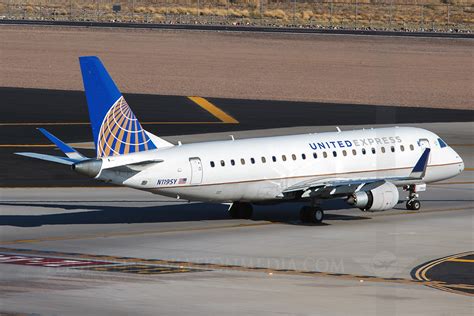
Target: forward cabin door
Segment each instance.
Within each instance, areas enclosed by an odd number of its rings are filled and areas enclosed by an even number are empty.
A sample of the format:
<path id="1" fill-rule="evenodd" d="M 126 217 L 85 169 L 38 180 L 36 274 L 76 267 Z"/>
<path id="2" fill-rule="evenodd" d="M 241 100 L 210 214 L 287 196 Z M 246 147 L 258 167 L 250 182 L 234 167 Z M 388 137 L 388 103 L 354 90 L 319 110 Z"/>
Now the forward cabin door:
<path id="1" fill-rule="evenodd" d="M 419 139 L 418 143 L 421 149 L 422 154 L 424 152 L 426 148 L 430 148 L 430 143 L 428 139 Z M 431 153 L 429 156 L 428 163 L 432 162 L 431 161 Z"/>
<path id="2" fill-rule="evenodd" d="M 191 171 L 191 177 L 190 184 L 199 184 L 202 182 L 203 172 L 202 164 L 200 158 L 190 158 L 189 161 L 190 161 Z"/>

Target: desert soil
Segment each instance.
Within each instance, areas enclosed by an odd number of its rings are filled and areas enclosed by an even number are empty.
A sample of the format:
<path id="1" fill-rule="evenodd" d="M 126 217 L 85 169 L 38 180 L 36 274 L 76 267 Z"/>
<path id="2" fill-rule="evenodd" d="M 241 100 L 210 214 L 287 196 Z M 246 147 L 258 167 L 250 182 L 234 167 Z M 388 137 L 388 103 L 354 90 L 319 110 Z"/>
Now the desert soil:
<path id="1" fill-rule="evenodd" d="M 405 38 L 369 36 L 316 35 L 239 33 L 184 31 L 10 26 L 0 26 L 0 86 L 76 90 L 83 90 L 77 57 L 84 55 L 96 55 L 100 57 L 123 92 L 253 99 L 318 101 L 328 102 L 474 109 L 474 41 L 467 39 Z"/>

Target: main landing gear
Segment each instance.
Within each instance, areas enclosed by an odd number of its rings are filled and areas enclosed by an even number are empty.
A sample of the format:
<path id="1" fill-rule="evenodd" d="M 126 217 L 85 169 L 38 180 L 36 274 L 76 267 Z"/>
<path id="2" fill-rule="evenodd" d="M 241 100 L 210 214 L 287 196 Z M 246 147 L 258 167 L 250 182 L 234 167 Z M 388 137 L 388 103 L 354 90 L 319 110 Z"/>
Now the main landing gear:
<path id="1" fill-rule="evenodd" d="M 234 219 L 250 219 L 252 216 L 253 212 L 253 208 L 251 204 L 250 203 L 242 202 L 234 202 L 231 206 L 229 210 L 229 215 Z"/>
<path id="2" fill-rule="evenodd" d="M 320 223 L 323 221 L 324 217 L 324 212 L 320 207 L 316 206 L 305 206 L 301 208 L 300 213 L 300 220 L 304 223 Z"/>
<path id="3" fill-rule="evenodd" d="M 421 207 L 421 203 L 418 199 L 419 195 L 416 191 L 417 187 L 416 185 L 408 185 L 404 187 L 404 191 L 405 190 L 409 192 L 408 201 L 406 202 L 406 206 L 407 210 L 411 210 L 418 211 Z"/>

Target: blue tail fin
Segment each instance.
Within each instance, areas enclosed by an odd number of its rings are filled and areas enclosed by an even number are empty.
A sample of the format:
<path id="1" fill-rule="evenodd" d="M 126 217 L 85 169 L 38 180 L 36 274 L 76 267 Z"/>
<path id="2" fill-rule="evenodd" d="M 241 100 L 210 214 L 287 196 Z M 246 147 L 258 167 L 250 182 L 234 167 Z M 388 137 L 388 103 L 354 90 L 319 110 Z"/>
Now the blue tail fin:
<path id="1" fill-rule="evenodd" d="M 149 136 L 160 140 L 159 138 L 146 132 L 138 121 L 122 95 L 99 59 L 93 55 L 79 58 L 85 92 L 87 101 L 94 140 L 97 152 L 97 157 L 106 157 L 144 151 L 158 148 L 156 144 L 151 140 Z"/>

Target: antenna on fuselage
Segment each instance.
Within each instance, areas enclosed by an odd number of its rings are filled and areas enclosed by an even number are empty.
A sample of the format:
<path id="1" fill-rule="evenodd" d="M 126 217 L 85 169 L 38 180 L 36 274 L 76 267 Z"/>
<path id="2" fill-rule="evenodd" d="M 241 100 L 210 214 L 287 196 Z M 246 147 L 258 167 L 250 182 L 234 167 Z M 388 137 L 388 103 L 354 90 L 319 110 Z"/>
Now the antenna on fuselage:
<path id="1" fill-rule="evenodd" d="M 340 130 L 339 126 L 336 126 L 337 131 L 340 132 L 341 132 L 341 128 Z"/>
<path id="2" fill-rule="evenodd" d="M 228 135 L 230 136 L 232 141 L 234 141 L 235 140 L 234 135 Z"/>

